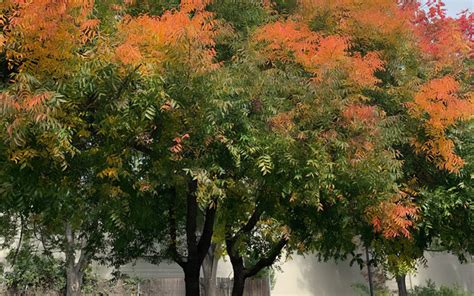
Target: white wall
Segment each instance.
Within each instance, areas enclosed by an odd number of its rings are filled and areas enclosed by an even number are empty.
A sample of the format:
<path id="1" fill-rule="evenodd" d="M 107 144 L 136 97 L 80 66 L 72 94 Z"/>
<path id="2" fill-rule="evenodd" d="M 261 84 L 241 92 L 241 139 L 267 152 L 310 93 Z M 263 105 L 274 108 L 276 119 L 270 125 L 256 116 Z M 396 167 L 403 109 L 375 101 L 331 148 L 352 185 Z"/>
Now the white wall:
<path id="1" fill-rule="evenodd" d="M 319 262 L 314 254 L 305 256 L 296 256 L 279 265 L 282 271 L 276 271 L 276 283 L 271 296 L 334 296 L 346 296 L 354 295 L 351 285 L 355 283 L 366 283 L 357 264 L 352 267 L 349 266 L 349 261 L 337 263 L 333 262 Z M 419 267 L 417 274 L 407 276 L 407 287 L 410 288 L 416 285 L 424 285 L 429 278 L 439 285 L 451 286 L 456 284 L 466 291 L 474 292 L 474 261 L 461 265 L 455 256 L 444 253 L 426 253 L 427 267 Z M 180 267 L 174 264 L 164 264 L 159 267 L 138 259 L 135 263 L 128 264 L 122 267 L 122 271 L 131 275 L 144 278 L 161 277 L 172 277 L 183 276 Z M 228 260 L 220 260 L 218 268 L 218 277 L 232 277 L 232 268 Z M 101 276 L 109 277 L 111 270 L 104 266 L 94 266 L 95 271 Z M 388 284 L 391 289 L 396 289 L 396 283 L 392 280 Z M 0 263 L 4 258 L 6 251 L 0 251 Z"/>
<path id="2" fill-rule="evenodd" d="M 337 263 L 333 261 L 325 262 L 319 262 L 314 254 L 305 256 L 295 256 L 283 263 L 279 264 L 281 271 L 276 271 L 276 283 L 271 296 L 346 296 L 354 295 L 354 291 L 351 285 L 358 283 L 366 283 L 357 264 L 350 267 L 349 261 Z M 461 265 L 455 256 L 444 253 L 426 253 L 427 267 L 420 266 L 416 275 L 408 275 L 406 280 L 408 289 L 417 285 L 425 285 L 428 279 L 432 280 L 438 285 L 444 285 L 451 286 L 456 284 L 466 291 L 474 291 L 474 262 Z M 180 267 L 174 264 L 162 264 L 160 268 L 139 259 L 135 264 L 129 264 L 123 267 L 122 271 L 129 274 L 145 278 L 158 277 L 170 277 L 183 276 Z M 228 260 L 219 261 L 218 272 L 218 277 L 232 277 L 232 268 Z M 396 291 L 396 284 L 393 280 L 386 283 L 390 289 Z"/>
<path id="3" fill-rule="evenodd" d="M 349 295 L 353 295 L 353 290 L 351 285 L 358 282 L 365 282 L 359 268 L 355 263 L 351 268 L 348 261 L 339 263 L 331 262 L 318 262 L 317 258 L 313 255 L 306 256 L 294 256 L 292 260 L 281 265 L 282 272 L 278 272 L 275 286 L 271 295 L 280 296 L 302 296 L 319 295 L 317 296 L 336 295 L 340 296 Z"/>
<path id="4" fill-rule="evenodd" d="M 318 262 L 315 256 L 295 256 L 292 260 L 285 263 L 281 266 L 282 272 L 277 273 L 277 280 L 272 295 L 279 296 L 306 296 L 315 295 L 320 296 L 331 295 L 344 296 L 355 295 L 351 285 L 355 283 L 366 283 L 359 268 L 356 264 L 352 267 L 349 266 L 349 261 L 337 263 L 333 262 Z M 425 256 L 428 260 L 427 267 L 420 266 L 416 275 L 411 275 L 407 276 L 407 286 L 409 289 L 417 285 L 425 285 L 428 279 L 432 280 L 438 285 L 452 286 L 456 284 L 464 290 L 474 292 L 474 261 L 464 264 L 460 264 L 456 257 L 452 255 L 444 253 L 426 253 Z M 396 283 L 392 280 L 387 283 L 388 287 L 392 290 L 396 290 Z"/>
<path id="5" fill-rule="evenodd" d="M 407 287 L 410 288 L 410 279 L 412 286 L 419 285 L 424 285 L 428 279 L 433 280 L 437 285 L 441 285 L 441 284 L 449 286 L 456 284 L 466 291 L 474 292 L 474 261 L 472 260 L 468 263 L 460 264 L 456 256 L 445 253 L 425 253 L 425 257 L 428 259 L 427 267 L 420 267 L 416 275 L 413 275 L 407 279 Z"/>

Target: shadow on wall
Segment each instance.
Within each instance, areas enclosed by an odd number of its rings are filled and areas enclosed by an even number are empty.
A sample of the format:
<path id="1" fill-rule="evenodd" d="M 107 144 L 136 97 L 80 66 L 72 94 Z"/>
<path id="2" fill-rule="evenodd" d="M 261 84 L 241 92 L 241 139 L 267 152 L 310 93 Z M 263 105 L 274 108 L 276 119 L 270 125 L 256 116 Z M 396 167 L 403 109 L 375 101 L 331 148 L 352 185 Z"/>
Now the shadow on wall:
<path id="1" fill-rule="evenodd" d="M 337 263 L 333 261 L 323 262 L 319 262 L 314 254 L 307 256 L 294 256 L 292 260 L 281 265 L 283 272 L 277 272 L 276 284 L 272 292 L 272 296 L 278 296 L 307 295 L 330 296 L 334 295 L 343 296 L 349 296 L 354 295 L 354 291 L 351 285 L 355 283 L 366 283 L 362 275 L 359 267 L 355 264 L 350 268 L 349 260 Z"/>
<path id="2" fill-rule="evenodd" d="M 427 280 L 431 279 L 433 281 L 438 285 L 452 286 L 456 284 L 465 291 L 469 291 L 474 292 L 474 262 L 472 261 L 464 264 L 460 264 L 456 256 L 444 253 L 432 253 L 426 252 L 425 256 L 428 261 L 426 268 L 421 266 L 419 268 L 417 274 L 411 276 L 411 285 L 413 286 L 418 285 L 425 286 Z M 410 283 L 408 278 L 407 281 L 407 285 L 410 289 Z"/>
<path id="3" fill-rule="evenodd" d="M 367 284 L 357 264 L 350 267 L 349 260 L 337 263 L 333 261 L 323 262 L 319 262 L 314 254 L 305 256 L 295 256 L 287 262 L 281 265 L 282 272 L 277 272 L 276 277 L 276 284 L 272 292 L 272 296 L 308 296 L 312 295 L 319 296 L 349 296 L 354 295 L 354 291 L 351 285 L 357 283 Z M 428 268 L 419 267 L 417 274 L 407 277 L 407 286 L 409 289 L 415 286 L 426 286 L 426 281 L 430 279 L 435 282 L 438 286 L 442 285 L 449 286 L 457 285 L 466 291 L 474 292 L 474 261 L 464 264 L 460 264 L 456 256 L 444 253 L 426 253 Z M 394 280 L 387 281 L 388 287 L 392 290 L 396 290 L 396 284 Z"/>
<path id="4" fill-rule="evenodd" d="M 350 267 L 349 260 L 337 263 L 333 261 L 319 262 L 315 255 L 300 256 L 294 255 L 292 259 L 280 265 L 282 271 L 276 271 L 276 282 L 271 294 L 273 296 L 351 296 L 355 294 L 351 285 L 357 283 L 367 284 L 357 264 Z M 425 286 L 428 279 L 432 280 L 438 285 L 452 286 L 456 284 L 466 291 L 474 291 L 474 262 L 464 264 L 460 264 L 455 256 L 444 253 L 427 253 L 428 268 L 419 267 L 418 274 L 407 277 L 407 287 Z M 157 266 L 138 259 L 137 262 L 125 265 L 121 269 L 123 273 L 143 278 L 183 277 L 182 270 L 175 264 L 164 263 Z M 219 261 L 218 272 L 218 277 L 232 277 L 232 268 L 228 259 Z M 105 267 L 96 270 L 101 276 L 110 277 L 110 270 Z M 396 284 L 393 280 L 386 283 L 391 290 L 396 290 Z"/>

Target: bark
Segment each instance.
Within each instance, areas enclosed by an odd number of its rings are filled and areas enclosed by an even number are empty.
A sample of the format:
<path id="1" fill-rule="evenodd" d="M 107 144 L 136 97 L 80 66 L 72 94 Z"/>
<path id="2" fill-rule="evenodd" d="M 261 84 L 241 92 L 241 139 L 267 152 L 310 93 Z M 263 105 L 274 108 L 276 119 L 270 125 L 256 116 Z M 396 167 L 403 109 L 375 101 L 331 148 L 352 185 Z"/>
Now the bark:
<path id="1" fill-rule="evenodd" d="M 404 273 L 403 275 L 397 276 L 396 279 L 397 284 L 398 288 L 398 295 L 401 296 L 407 296 L 408 294 L 406 284 L 406 276 Z"/>
<path id="2" fill-rule="evenodd" d="M 255 275 L 263 269 L 272 265 L 288 242 L 288 237 L 285 235 L 274 245 L 270 252 L 266 254 L 256 263 L 253 266 L 245 267 L 243 257 L 239 254 L 238 247 L 238 243 L 242 235 L 248 235 L 253 230 L 260 218 L 263 212 L 256 206 L 254 213 L 251 216 L 248 221 L 236 234 L 232 236 L 230 226 L 227 227 L 226 232 L 226 249 L 232 265 L 234 274 L 232 296 L 242 296 L 244 292 L 245 284 L 246 279 Z"/>
<path id="3" fill-rule="evenodd" d="M 65 228 L 65 238 L 66 272 L 67 277 L 66 282 L 66 296 L 74 296 L 81 295 L 82 274 L 75 261 L 75 242 L 74 233 L 70 224 L 71 223 L 66 223 Z"/>
<path id="4" fill-rule="evenodd" d="M 89 263 L 90 259 L 90 255 L 85 249 L 84 242 L 80 242 L 81 250 L 80 255 L 76 263 L 76 241 L 74 232 L 70 224 L 66 222 L 65 229 L 65 245 L 64 249 L 66 262 L 66 296 L 76 296 L 81 295 L 81 291 L 83 279 L 83 272 L 85 268 Z"/>
<path id="5" fill-rule="evenodd" d="M 288 241 L 288 237 L 282 237 L 278 243 L 273 247 L 269 253 L 264 256 L 254 265 L 250 267 L 245 267 L 244 263 L 243 258 L 238 252 L 236 246 L 232 244 L 230 240 L 226 240 L 227 252 L 230 258 L 232 264 L 234 276 L 233 283 L 232 296 L 242 296 L 244 292 L 245 284 L 245 280 L 255 275 L 266 267 L 270 267 L 281 253 L 283 249 L 286 245 Z"/>
<path id="6" fill-rule="evenodd" d="M 202 268 L 203 274 L 203 288 L 205 296 L 217 296 L 217 267 L 219 258 L 216 254 L 217 247 L 216 243 L 212 243 L 203 262 Z"/>
<path id="7" fill-rule="evenodd" d="M 237 261 L 239 262 L 236 265 L 236 260 L 232 261 L 234 276 L 233 281 L 232 296 L 242 296 L 244 292 L 245 286 L 245 281 L 247 277 L 246 274 L 244 266 L 242 257 L 239 257 Z"/>
<path id="8" fill-rule="evenodd" d="M 67 269 L 67 276 L 66 291 L 66 295 L 69 296 L 76 296 L 81 295 L 82 280 L 83 276 L 82 272 L 73 266 L 68 266 Z"/>
<path id="9" fill-rule="evenodd" d="M 374 296 L 374 290 L 372 277 L 372 273 L 370 261 L 370 256 L 368 247 L 366 245 L 365 249 L 366 255 L 366 261 L 368 276 L 369 286 L 370 296 Z"/>
<path id="10" fill-rule="evenodd" d="M 186 296 L 200 296 L 200 271 L 202 264 L 211 244 L 216 211 L 216 203 L 209 205 L 206 210 L 204 224 L 199 241 L 197 238 L 197 232 L 198 204 L 196 195 L 197 187 L 197 181 L 193 180 L 188 185 L 188 191 L 186 199 L 186 227 L 185 225 L 186 238 L 187 256 L 183 257 L 178 252 L 176 242 L 176 219 L 173 217 L 174 213 L 173 207 L 170 208 L 169 217 L 169 222 L 171 243 L 169 247 L 174 261 L 183 268 L 185 276 Z"/>
<path id="11" fill-rule="evenodd" d="M 185 284 L 186 296 L 199 296 L 200 294 L 200 284 L 199 280 L 200 276 L 200 267 L 197 263 L 189 264 L 189 261 L 188 263 L 184 269 L 185 277 Z"/>
<path id="12" fill-rule="evenodd" d="M 281 253 L 283 249 L 286 245 L 288 242 L 288 238 L 284 235 L 271 250 L 268 254 L 262 258 L 253 266 L 247 269 L 246 270 L 245 276 L 247 277 L 251 277 L 255 275 L 263 269 L 267 267 L 270 267 L 274 263 L 276 259 Z"/>

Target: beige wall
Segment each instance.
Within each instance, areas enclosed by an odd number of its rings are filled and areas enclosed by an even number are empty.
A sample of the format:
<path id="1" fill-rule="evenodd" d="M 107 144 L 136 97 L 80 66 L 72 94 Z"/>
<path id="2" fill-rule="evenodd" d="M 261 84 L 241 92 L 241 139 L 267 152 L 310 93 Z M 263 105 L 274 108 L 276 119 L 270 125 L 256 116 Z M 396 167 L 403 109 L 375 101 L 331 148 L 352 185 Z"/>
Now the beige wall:
<path id="1" fill-rule="evenodd" d="M 432 280 L 436 283 L 450 286 L 457 284 L 466 291 L 474 292 L 474 260 L 464 264 L 460 264 L 456 256 L 444 253 L 426 253 L 425 256 L 428 260 L 427 267 L 420 267 L 416 275 L 412 275 L 411 278 L 407 279 L 407 287 L 410 287 L 410 279 L 412 286 L 425 284 L 428 279 Z"/>
<path id="2" fill-rule="evenodd" d="M 309 256 L 294 256 L 292 260 L 281 265 L 282 272 L 278 272 L 275 286 L 272 295 L 279 296 L 293 296 L 319 295 L 317 296 L 336 295 L 340 296 L 349 295 L 353 295 L 351 284 L 365 281 L 358 266 L 354 265 L 350 267 L 349 262 L 343 262 L 339 263 L 331 262 L 319 262 L 315 256 L 307 255 Z"/>
<path id="3" fill-rule="evenodd" d="M 272 296 L 334 296 L 345 296 L 354 295 L 351 285 L 355 283 L 366 283 L 357 265 L 350 267 L 348 261 L 339 263 L 331 262 L 319 262 L 313 254 L 305 256 L 296 256 L 279 265 L 281 270 L 276 272 L 276 284 L 272 292 Z M 407 288 L 417 285 L 424 285 L 427 279 L 431 279 L 436 283 L 451 286 L 457 283 L 463 290 L 474 292 L 474 260 L 466 264 L 460 264 L 455 256 L 444 253 L 426 253 L 428 267 L 420 267 L 417 274 L 407 276 Z M 159 267 L 138 259 L 135 263 L 128 264 L 121 269 L 125 272 L 142 278 L 175 276 L 183 275 L 178 265 L 170 264 L 165 264 Z M 228 259 L 219 263 L 218 277 L 232 277 L 232 269 Z M 110 276 L 110 269 L 103 266 L 95 266 L 96 272 L 102 276 Z M 387 284 L 392 289 L 396 289 L 396 284 L 392 281 Z M 2 261 L 7 252 L 0 251 L 0 261 Z"/>
<path id="4" fill-rule="evenodd" d="M 304 296 L 309 295 L 322 296 L 331 295 L 344 296 L 354 295 L 351 285 L 355 283 L 364 283 L 366 282 L 362 275 L 358 266 L 350 267 L 348 261 L 339 263 L 329 262 L 318 262 L 315 256 L 295 256 L 292 260 L 285 263 L 281 266 L 283 272 L 278 272 L 276 284 L 272 293 L 275 296 Z M 450 286 L 457 284 L 466 291 L 474 292 L 474 262 L 464 264 L 460 264 L 455 256 L 444 253 L 428 253 L 425 255 L 428 261 L 427 267 L 419 267 L 418 274 L 407 276 L 407 288 L 417 285 L 424 285 L 428 279 L 432 279 L 437 285 L 446 285 Z M 387 283 L 390 289 L 396 290 L 396 284 L 393 280 Z"/>
<path id="5" fill-rule="evenodd" d="M 349 261 L 337 263 L 333 262 L 319 262 L 314 254 L 305 256 L 296 256 L 279 265 L 281 271 L 276 271 L 276 283 L 272 292 L 272 296 L 344 296 L 354 295 L 354 291 L 351 285 L 355 283 L 366 283 L 357 264 L 350 268 Z M 425 285 L 426 279 L 431 279 L 439 285 L 450 285 L 457 284 L 465 290 L 474 291 L 474 263 L 460 264 L 455 256 L 444 253 L 427 253 L 428 267 L 420 267 L 417 275 L 408 275 L 407 280 L 407 288 L 417 285 Z M 164 264 L 158 269 L 152 264 L 139 260 L 134 264 L 129 264 L 123 267 L 121 271 L 138 276 L 148 278 L 152 277 L 183 276 L 180 268 L 173 264 Z M 232 277 L 232 267 L 227 259 L 219 263 L 218 277 Z M 387 283 L 390 289 L 396 290 L 396 284 L 393 280 Z"/>

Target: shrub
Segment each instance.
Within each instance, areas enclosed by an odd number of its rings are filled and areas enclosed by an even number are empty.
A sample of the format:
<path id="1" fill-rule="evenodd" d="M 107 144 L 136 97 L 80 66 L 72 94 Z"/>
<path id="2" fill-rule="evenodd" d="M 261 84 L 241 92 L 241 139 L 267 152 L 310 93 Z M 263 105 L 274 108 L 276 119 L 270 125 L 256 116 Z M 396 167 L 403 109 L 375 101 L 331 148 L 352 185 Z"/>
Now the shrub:
<path id="1" fill-rule="evenodd" d="M 20 294 L 24 293 L 28 290 L 36 289 L 47 290 L 53 290 L 58 291 L 63 289 L 65 285 L 65 270 L 62 261 L 51 256 L 38 253 L 30 244 L 24 244 L 19 251 L 12 251 L 6 258 L 8 266 L 10 266 L 10 269 L 2 272 L 1 278 L 1 282 L 5 285 L 7 289 L 12 290 Z"/>
<path id="2" fill-rule="evenodd" d="M 474 295 L 474 293 L 465 292 L 461 290 L 459 286 L 449 287 L 445 286 L 441 286 L 437 288 L 435 283 L 431 280 L 427 280 L 426 286 L 420 287 L 422 286 L 416 286 L 409 294 L 412 296 L 470 296 Z"/>

